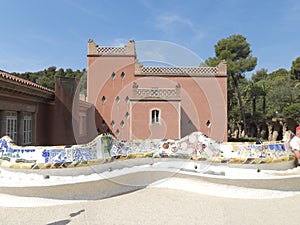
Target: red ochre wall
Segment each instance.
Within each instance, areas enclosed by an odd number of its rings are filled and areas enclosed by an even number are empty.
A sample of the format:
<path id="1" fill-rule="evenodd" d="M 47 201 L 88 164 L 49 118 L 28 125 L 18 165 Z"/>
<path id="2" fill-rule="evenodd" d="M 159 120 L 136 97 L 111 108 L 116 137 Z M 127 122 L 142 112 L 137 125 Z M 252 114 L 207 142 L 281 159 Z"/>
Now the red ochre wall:
<path id="1" fill-rule="evenodd" d="M 153 107 L 161 107 L 163 116 L 165 109 L 175 108 L 171 103 L 147 102 L 142 101 L 132 105 L 132 110 L 130 110 L 130 103 L 125 101 L 127 95 L 131 99 L 133 82 L 136 82 L 140 88 L 161 88 L 174 88 L 178 82 L 181 86 L 181 96 L 180 109 L 176 114 L 171 109 L 169 117 L 165 119 L 168 125 L 167 131 L 171 132 L 159 138 L 178 138 L 178 125 L 177 121 L 180 115 L 180 134 L 179 138 L 187 135 L 195 131 L 200 131 L 214 139 L 220 141 L 227 141 L 227 76 L 211 76 L 191 77 L 187 76 L 183 77 L 173 76 L 135 76 L 135 56 L 88 56 L 88 77 L 87 81 L 88 87 L 88 101 L 95 106 L 96 114 L 100 114 L 114 134 L 118 128 L 121 134 L 117 137 L 122 140 L 137 139 L 142 139 L 151 137 L 149 122 L 149 110 Z M 101 126 L 101 119 L 95 118 L 97 128 Z M 126 112 L 130 113 L 128 120 L 125 116 Z M 123 71 L 125 75 L 124 79 L 120 78 Z M 102 96 L 105 96 L 106 102 L 102 102 Z M 119 103 L 116 102 L 116 96 L 119 96 Z M 208 120 L 212 126 L 207 127 Z M 121 128 L 122 119 L 125 125 Z M 141 115 L 137 114 L 142 114 L 143 119 L 138 119 Z M 114 71 L 115 79 L 111 76 Z M 114 127 L 110 124 L 113 119 Z M 174 119 L 177 122 L 173 123 Z M 132 135 L 129 134 L 132 130 Z M 168 106 L 169 103 L 172 107 Z"/>
<path id="2" fill-rule="evenodd" d="M 180 138 L 180 102 L 149 101 L 139 101 L 137 102 L 132 102 L 131 105 L 132 106 L 131 111 L 132 116 L 131 118 L 132 130 L 132 134 L 129 139 L 158 139 L 163 137 L 171 139 L 176 139 Z M 160 122 L 157 124 L 152 124 L 151 119 L 151 111 L 158 108 L 160 115 Z"/>

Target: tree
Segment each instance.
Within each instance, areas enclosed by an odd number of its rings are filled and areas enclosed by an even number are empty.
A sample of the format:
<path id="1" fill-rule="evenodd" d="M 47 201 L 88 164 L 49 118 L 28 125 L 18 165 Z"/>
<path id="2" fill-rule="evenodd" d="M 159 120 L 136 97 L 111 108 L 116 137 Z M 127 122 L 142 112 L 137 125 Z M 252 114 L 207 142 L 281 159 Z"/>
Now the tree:
<path id="1" fill-rule="evenodd" d="M 270 81 L 268 81 L 268 76 L 267 69 L 263 69 L 265 68 L 258 70 L 257 69 L 256 73 L 251 76 L 251 82 L 252 80 L 259 89 L 259 96 L 263 97 L 262 98 L 262 115 L 265 115 L 266 111 L 266 97 L 268 92 L 270 88 L 270 84 L 269 86 Z"/>
<path id="2" fill-rule="evenodd" d="M 252 115 L 255 116 L 256 112 L 256 103 L 258 96 L 260 96 L 262 92 L 261 88 L 252 80 L 251 79 L 245 89 L 245 90 L 251 101 L 252 105 Z"/>
<path id="3" fill-rule="evenodd" d="M 291 78 L 296 80 L 300 80 L 300 57 L 296 58 L 292 63 L 291 72 Z"/>
<path id="4" fill-rule="evenodd" d="M 262 114 L 265 115 L 266 111 L 266 98 L 269 88 L 268 84 L 265 82 L 263 81 L 259 83 L 260 89 L 261 87 L 262 95 Z"/>
<path id="5" fill-rule="evenodd" d="M 251 53 L 250 44 L 246 40 L 244 36 L 237 34 L 228 37 L 220 40 L 215 46 L 215 50 L 216 58 L 220 61 L 225 59 L 227 63 L 228 78 L 228 82 L 229 91 L 236 91 L 239 105 L 244 127 L 245 134 L 247 135 L 247 129 L 245 111 L 243 103 L 239 86 L 240 79 L 245 79 L 245 72 L 252 71 L 255 67 L 257 63 L 257 58 L 252 56 Z M 207 59 L 207 64 L 216 60 L 211 59 Z"/>
<path id="6" fill-rule="evenodd" d="M 41 71 L 36 72 L 16 73 L 12 73 L 13 75 L 18 76 L 31 81 L 38 84 L 48 88 L 50 89 L 54 89 L 55 83 L 55 76 L 80 78 L 85 74 L 86 74 L 86 70 L 84 68 L 82 71 L 78 70 L 74 71 L 73 70 L 69 68 L 65 70 L 61 68 L 59 70 L 54 66 L 52 66 L 48 68 Z M 82 92 L 86 94 L 86 77 L 84 77 L 83 80 L 84 83 L 81 88 Z"/>
<path id="7" fill-rule="evenodd" d="M 263 69 L 265 68 L 258 70 L 257 69 L 256 73 L 251 76 L 251 80 L 255 81 L 253 82 L 258 82 L 267 78 L 268 75 L 267 70 L 268 69 Z"/>
<path id="8" fill-rule="evenodd" d="M 283 115 L 287 118 L 300 118 L 300 103 L 294 103 L 284 108 L 283 113 Z"/>

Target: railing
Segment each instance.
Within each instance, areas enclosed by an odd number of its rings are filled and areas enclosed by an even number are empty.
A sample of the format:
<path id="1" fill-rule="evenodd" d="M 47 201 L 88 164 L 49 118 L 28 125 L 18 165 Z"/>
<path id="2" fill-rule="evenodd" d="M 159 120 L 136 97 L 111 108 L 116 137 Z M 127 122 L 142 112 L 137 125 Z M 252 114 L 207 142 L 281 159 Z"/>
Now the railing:
<path id="1" fill-rule="evenodd" d="M 137 84 L 135 82 L 133 85 L 133 94 L 132 98 L 135 99 L 158 99 L 180 99 L 180 86 L 178 83 L 175 88 L 139 88 Z"/>
<path id="2" fill-rule="evenodd" d="M 97 47 L 97 51 L 99 54 L 116 55 L 124 55 L 126 51 L 125 52 L 125 47 Z"/>
<path id="3" fill-rule="evenodd" d="M 213 76 L 217 75 L 218 70 L 217 67 L 176 67 L 158 66 L 142 66 L 141 69 L 141 74 L 146 75 L 180 75 L 187 76 L 206 75 Z"/>

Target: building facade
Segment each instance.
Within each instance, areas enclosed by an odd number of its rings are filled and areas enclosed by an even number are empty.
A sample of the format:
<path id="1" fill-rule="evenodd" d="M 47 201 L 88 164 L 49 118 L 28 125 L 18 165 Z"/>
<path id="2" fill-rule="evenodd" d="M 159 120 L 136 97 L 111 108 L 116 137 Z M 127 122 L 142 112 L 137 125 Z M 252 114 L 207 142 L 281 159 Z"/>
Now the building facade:
<path id="1" fill-rule="evenodd" d="M 54 104 L 54 91 L 21 78 L 12 75 L 4 71 L 0 71 L 0 136 L 8 135 L 13 139 L 16 144 L 23 145 L 35 144 L 42 145 L 54 142 L 53 141 L 52 130 L 53 130 L 52 126 L 54 118 L 53 114 L 55 109 Z"/>
<path id="2" fill-rule="evenodd" d="M 157 138 L 167 138 L 174 139 L 181 138 L 195 131 L 200 131 L 216 140 L 223 141 L 227 140 L 227 69 L 226 62 L 222 62 L 216 67 L 191 67 L 147 66 L 139 63 L 134 41 L 129 41 L 127 45 L 119 47 L 111 47 L 99 46 L 92 40 L 88 41 L 88 54 L 87 101 L 95 107 L 96 113 L 95 122 L 97 129 L 107 123 L 109 128 L 116 137 L 122 140 Z"/>
<path id="3" fill-rule="evenodd" d="M 78 80 L 73 78 L 57 77 L 55 83 L 55 91 L 21 78 L 15 76 L 4 71 L 0 71 L 0 137 L 7 135 L 18 145 L 61 145 L 81 143 L 85 143 L 95 137 L 97 133 L 88 127 L 93 127 L 89 121 L 94 121 L 94 107 L 87 102 L 79 99 L 78 86 Z M 108 126 L 103 128 L 107 130 Z"/>

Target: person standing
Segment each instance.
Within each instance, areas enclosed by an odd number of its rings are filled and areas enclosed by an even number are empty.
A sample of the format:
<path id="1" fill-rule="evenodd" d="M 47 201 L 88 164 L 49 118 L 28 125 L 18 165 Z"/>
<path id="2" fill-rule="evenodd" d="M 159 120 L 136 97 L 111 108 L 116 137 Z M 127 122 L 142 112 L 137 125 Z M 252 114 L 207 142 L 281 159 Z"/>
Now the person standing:
<path id="1" fill-rule="evenodd" d="M 293 154 L 294 152 L 295 160 L 295 165 L 296 167 L 300 166 L 300 126 L 296 127 L 296 133 L 295 135 L 290 142 L 290 145 L 292 149 Z"/>

